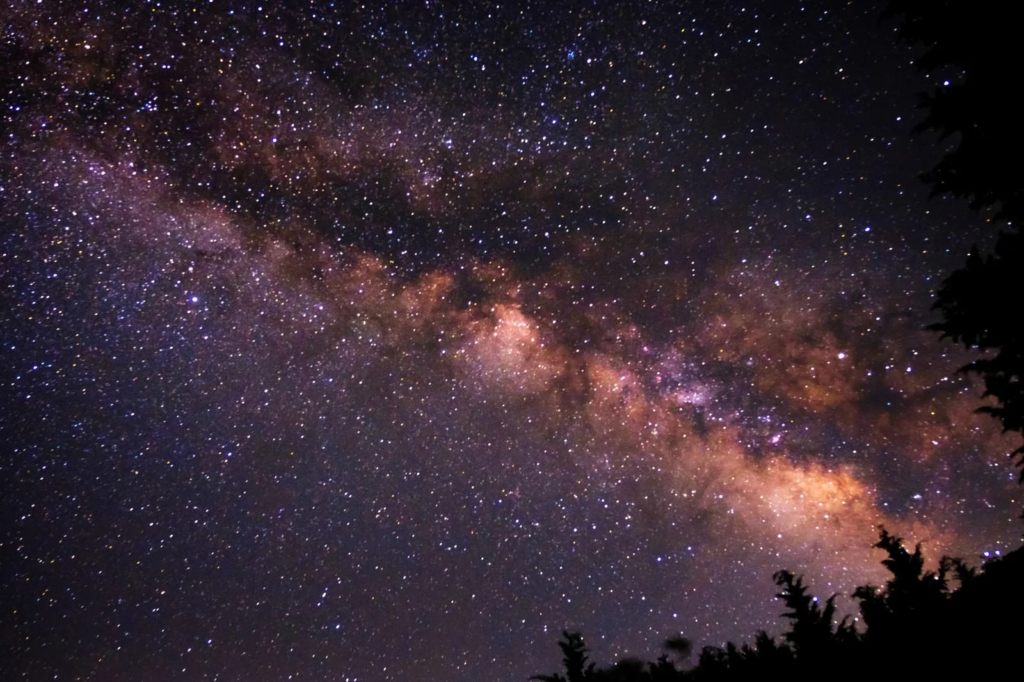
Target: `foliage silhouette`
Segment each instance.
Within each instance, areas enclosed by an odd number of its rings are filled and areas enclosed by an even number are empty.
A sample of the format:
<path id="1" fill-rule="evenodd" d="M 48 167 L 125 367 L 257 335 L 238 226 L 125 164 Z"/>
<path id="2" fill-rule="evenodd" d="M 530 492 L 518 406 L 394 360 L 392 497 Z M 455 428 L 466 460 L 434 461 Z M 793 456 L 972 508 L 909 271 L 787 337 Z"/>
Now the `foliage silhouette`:
<path id="1" fill-rule="evenodd" d="M 1004 430 L 1024 433 L 1024 333 L 1015 304 L 1015 294 L 1024 290 L 1024 238 L 1020 233 L 1000 233 L 993 255 L 982 257 L 976 247 L 971 253 L 964 268 L 953 273 L 939 289 L 936 307 L 943 311 L 944 320 L 930 327 L 956 342 L 985 351 L 995 351 L 994 356 L 978 360 L 961 369 L 980 374 L 985 382 L 985 395 L 995 397 L 999 406 L 986 406 L 979 409 L 1001 420 Z M 1018 464 L 1024 467 L 1024 446 L 1013 453 L 1022 456 Z"/>
<path id="2" fill-rule="evenodd" d="M 775 583 L 783 590 L 776 595 L 790 610 L 781 615 L 791 621 L 791 628 L 784 636 L 785 641 L 792 645 L 795 653 L 800 654 L 807 652 L 822 651 L 841 633 L 845 633 L 849 627 L 845 618 L 836 631 L 832 629 L 835 613 L 835 600 L 838 595 L 832 595 L 825 603 L 824 609 L 819 604 L 817 598 L 807 593 L 807 588 L 803 583 L 802 577 L 798 577 L 783 569 L 774 575 Z"/>
<path id="3" fill-rule="evenodd" d="M 530 679 L 542 682 L 584 682 L 592 678 L 594 663 L 588 663 L 588 651 L 580 633 L 563 631 L 563 639 L 558 643 L 563 653 L 563 662 L 566 673 L 565 677 L 557 673 L 549 676 L 541 675 L 531 677 Z"/>
<path id="4" fill-rule="evenodd" d="M 917 131 L 936 131 L 943 137 L 957 136 L 959 143 L 922 177 L 933 187 L 933 194 L 949 193 L 967 199 L 974 210 L 993 209 L 995 219 L 1017 222 L 1024 214 L 1024 167 L 1017 163 L 1024 151 L 1024 142 L 1018 113 L 1012 105 L 1015 93 L 1009 85 L 1017 82 L 1019 24 L 1007 9 L 1012 5 L 964 0 L 892 0 L 882 16 L 900 18 L 899 37 L 906 43 L 925 47 L 916 64 L 922 71 L 948 76 L 941 86 L 922 96 L 921 105 L 927 116 L 917 127 Z"/>
<path id="5" fill-rule="evenodd" d="M 999 405 L 980 409 L 1001 420 L 1004 430 L 1024 433 L 1024 325 L 1020 324 L 1014 298 L 1024 282 L 1024 244 L 1018 231 L 1024 212 L 1024 133 L 1011 84 L 1017 83 L 1019 23 L 1012 12 L 1013 3 L 981 3 L 964 0 L 891 0 L 885 16 L 900 18 L 899 35 L 904 42 L 925 47 L 917 64 L 923 71 L 948 75 L 944 85 L 923 96 L 921 105 L 927 112 L 917 131 L 932 131 L 959 141 L 922 179 L 931 184 L 933 195 L 948 193 L 968 200 L 973 210 L 988 212 L 992 221 L 1006 224 L 1012 230 L 1000 233 L 993 256 L 983 257 L 973 249 L 965 267 L 948 278 L 939 289 L 936 305 L 944 320 L 930 328 L 967 347 L 995 353 L 960 369 L 983 377 L 986 396 L 994 397 Z M 1024 467 L 1024 447 L 1015 451 Z"/>
<path id="6" fill-rule="evenodd" d="M 882 588 L 864 584 L 852 593 L 860 608 L 859 627 L 848 617 L 836 623 L 836 594 L 823 603 L 811 595 L 801 576 L 781 570 L 774 577 L 790 628 L 777 639 L 760 631 L 751 644 L 704 647 L 695 666 L 686 669 L 665 655 L 650 663 L 628 657 L 605 669 L 588 662 L 581 636 L 564 632 L 561 646 L 568 679 L 586 682 L 660 682 L 779 679 L 784 680 L 849 680 L 935 677 L 939 679 L 993 675 L 1018 666 L 1017 646 L 1024 632 L 1019 617 L 1024 611 L 1024 549 L 987 562 L 981 571 L 969 567 L 961 560 L 944 557 L 933 571 L 927 570 L 920 545 L 909 551 L 901 539 L 882 528 L 875 547 L 886 553 L 882 563 L 891 575 Z M 688 641 L 675 638 L 666 641 L 666 648 L 681 654 L 688 653 Z M 565 682 L 567 678 L 559 674 L 531 678 L 548 682 Z"/>

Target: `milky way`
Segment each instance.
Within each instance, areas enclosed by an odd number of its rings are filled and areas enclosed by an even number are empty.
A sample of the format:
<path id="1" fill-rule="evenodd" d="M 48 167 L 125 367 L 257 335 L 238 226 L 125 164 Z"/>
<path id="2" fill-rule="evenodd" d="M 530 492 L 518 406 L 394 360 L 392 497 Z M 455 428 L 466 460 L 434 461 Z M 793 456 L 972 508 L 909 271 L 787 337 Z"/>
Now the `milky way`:
<path id="1" fill-rule="evenodd" d="M 654 654 L 669 634 L 714 644 L 777 628 L 771 573 L 783 567 L 800 573 L 823 596 L 881 579 L 876 526 L 924 543 L 929 557 L 1002 553 L 1019 542 L 1010 440 L 975 410 L 981 390 L 955 371 L 968 357 L 927 331 L 933 289 L 990 230 L 956 200 L 931 199 L 917 178 L 944 148 L 933 139 L 912 137 L 916 92 L 942 84 L 919 75 L 875 3 L 720 2 L 358 3 L 29 2 L 0 8 L 0 279 L 2 346 L 0 597 L 5 680 L 520 680 L 558 667 L 557 636 L 563 628 L 583 630 L 597 659 Z"/>

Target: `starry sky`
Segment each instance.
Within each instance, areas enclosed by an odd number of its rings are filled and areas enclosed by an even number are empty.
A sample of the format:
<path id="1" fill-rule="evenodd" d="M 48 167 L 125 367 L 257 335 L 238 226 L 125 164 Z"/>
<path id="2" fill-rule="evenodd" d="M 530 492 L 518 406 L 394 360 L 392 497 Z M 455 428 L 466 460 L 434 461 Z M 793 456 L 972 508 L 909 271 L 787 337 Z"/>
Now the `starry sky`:
<path id="1" fill-rule="evenodd" d="M 955 199 L 931 199 L 918 177 L 948 148 L 932 137 L 912 137 L 918 94 L 958 74 L 921 75 L 876 1 L 396 2 L 66 2 L 13 0 L 0 9 L 0 631 L 5 680 L 517 681 L 558 668 L 561 629 L 582 629 L 597 660 L 656 655 L 664 637 L 681 633 L 702 645 L 779 629 L 771 573 L 788 567 L 825 595 L 884 578 L 873 543 L 880 523 L 938 555 L 990 556 L 1019 544 L 1019 493 L 1008 454 L 1017 444 L 979 414 L 980 388 L 955 370 L 970 357 L 926 330 L 934 289 L 992 229 Z"/>

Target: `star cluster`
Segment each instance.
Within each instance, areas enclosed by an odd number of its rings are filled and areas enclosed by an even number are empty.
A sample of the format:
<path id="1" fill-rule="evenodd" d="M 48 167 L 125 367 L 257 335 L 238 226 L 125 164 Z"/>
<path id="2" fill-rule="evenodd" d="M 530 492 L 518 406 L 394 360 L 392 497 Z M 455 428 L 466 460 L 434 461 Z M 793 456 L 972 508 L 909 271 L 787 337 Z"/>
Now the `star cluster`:
<path id="1" fill-rule="evenodd" d="M 555 640 L 563 628 L 583 629 L 597 658 L 655 654 L 659 641 L 678 632 L 702 644 L 745 638 L 777 621 L 770 574 L 783 567 L 803 574 L 820 595 L 881 578 L 873 543 L 879 523 L 940 554 L 992 555 L 1017 545 L 1011 440 L 975 411 L 981 390 L 955 371 L 967 357 L 926 331 L 933 289 L 988 232 L 959 202 L 928 198 L 914 176 L 935 161 L 936 141 L 912 138 L 915 91 L 930 87 L 870 2 L 394 2 L 30 2 L 0 8 L 0 348 L 2 516 L 0 578 L 5 677 L 23 680 L 521 680 L 557 666 Z"/>

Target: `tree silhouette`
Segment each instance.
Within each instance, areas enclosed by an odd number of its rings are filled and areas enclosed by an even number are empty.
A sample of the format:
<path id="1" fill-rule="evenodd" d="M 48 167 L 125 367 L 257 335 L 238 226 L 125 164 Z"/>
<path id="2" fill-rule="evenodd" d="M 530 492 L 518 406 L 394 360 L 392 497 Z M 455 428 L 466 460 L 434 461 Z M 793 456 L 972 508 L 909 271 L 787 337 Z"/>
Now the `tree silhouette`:
<path id="1" fill-rule="evenodd" d="M 960 369 L 982 375 L 985 385 L 985 395 L 994 397 L 998 402 L 998 406 L 983 406 L 980 410 L 1000 419 L 1006 431 L 1024 432 L 1024 333 L 1016 304 L 1016 293 L 1024 290 L 1024 238 L 1020 233 L 1000 233 L 993 255 L 982 257 L 975 247 L 971 253 L 964 268 L 953 273 L 944 283 L 938 293 L 936 307 L 943 311 L 944 320 L 930 327 L 956 342 L 985 351 L 995 351 L 995 356 L 975 361 Z M 1024 468 L 1024 446 L 1013 453 L 1021 456 L 1019 463 Z"/>
<path id="2" fill-rule="evenodd" d="M 563 639 L 558 643 L 563 653 L 563 663 L 566 673 L 565 677 L 557 673 L 549 676 L 543 675 L 534 676 L 529 679 L 544 682 L 584 682 L 592 677 L 594 666 L 593 662 L 588 664 L 588 651 L 580 633 L 563 631 Z"/>
<path id="3" fill-rule="evenodd" d="M 926 117 L 916 130 L 937 132 L 943 137 L 955 136 L 959 143 L 922 177 L 933 187 L 933 194 L 949 193 L 967 199 L 975 210 L 994 209 L 994 219 L 1018 222 L 1024 214 L 1024 167 L 1018 162 L 1024 152 L 1024 138 L 1018 113 L 1013 105 L 1016 94 L 1010 85 L 1017 82 L 1019 25 L 1008 4 L 967 0 L 891 0 L 884 17 L 900 17 L 899 36 L 904 42 L 924 47 L 924 53 L 915 61 L 922 71 L 944 75 L 943 85 L 922 96 Z"/>
<path id="4" fill-rule="evenodd" d="M 948 193 L 967 199 L 974 210 L 989 213 L 991 221 L 1005 224 L 1011 231 L 1000 232 L 993 256 L 982 257 L 975 248 L 964 267 L 953 274 L 940 288 L 935 307 L 942 312 L 943 321 L 930 327 L 957 343 L 994 354 L 960 368 L 983 376 L 987 395 L 996 398 L 998 406 L 980 408 L 1001 420 L 1004 430 L 1024 433 L 1024 324 L 1020 323 L 1015 299 L 1024 281 L 1024 243 L 1018 229 L 1024 215 L 1024 133 L 1011 84 L 1017 83 L 1019 23 L 1010 3 L 982 3 L 965 0 L 892 0 L 885 15 L 900 18 L 899 35 L 904 42 L 925 47 L 917 65 L 926 72 L 948 75 L 942 86 L 921 98 L 926 117 L 916 130 L 937 132 L 944 138 L 955 138 L 958 143 L 921 177 L 932 186 L 932 195 Z M 1024 468 L 1024 447 L 1015 452 Z"/>
<path id="5" fill-rule="evenodd" d="M 908 651 L 929 652 L 934 651 L 937 633 L 936 626 L 944 621 L 950 595 L 948 576 L 958 560 L 942 558 L 937 572 L 924 570 L 924 560 L 920 543 L 911 552 L 905 547 L 901 538 L 891 535 L 884 527 L 880 529 L 880 540 L 873 546 L 886 551 L 886 557 L 882 562 L 891 574 L 883 589 L 867 584 L 854 589 L 853 597 L 860 602 L 860 610 L 866 629 L 861 638 L 864 652 L 892 674 L 911 674 L 913 666 L 904 653 Z"/>
<path id="6" fill-rule="evenodd" d="M 791 644 L 798 655 L 806 652 L 820 650 L 834 635 L 833 622 L 836 595 L 831 596 L 825 603 L 824 609 L 820 605 L 817 598 L 809 594 L 801 576 L 795 576 L 787 570 L 781 570 L 774 575 L 775 584 L 783 589 L 776 595 L 786 606 L 789 610 L 781 615 L 791 621 L 791 629 L 784 635 L 784 639 Z"/>
<path id="7" fill-rule="evenodd" d="M 860 606 L 860 630 L 847 618 L 836 624 L 836 595 L 822 602 L 813 596 L 801 576 L 781 570 L 774 577 L 789 626 L 778 641 L 762 630 L 751 644 L 704 647 L 694 668 L 681 669 L 666 654 L 650 664 L 631 657 L 598 669 L 588 660 L 581 636 L 563 632 L 562 650 L 568 679 L 597 682 L 705 682 L 777 679 L 783 680 L 944 679 L 989 677 L 1019 667 L 1018 647 L 1024 631 L 1019 619 L 1024 610 L 1024 549 L 987 562 L 979 572 L 960 560 L 944 557 L 934 571 L 927 569 L 920 544 L 909 550 L 900 539 L 881 527 L 876 547 L 886 553 L 882 563 L 891 575 L 882 588 L 864 584 L 852 594 Z M 684 658 L 689 651 L 689 641 L 672 637 L 664 646 Z M 546 682 L 567 682 L 567 677 L 559 674 L 532 678 Z"/>

